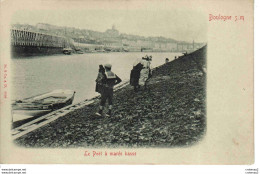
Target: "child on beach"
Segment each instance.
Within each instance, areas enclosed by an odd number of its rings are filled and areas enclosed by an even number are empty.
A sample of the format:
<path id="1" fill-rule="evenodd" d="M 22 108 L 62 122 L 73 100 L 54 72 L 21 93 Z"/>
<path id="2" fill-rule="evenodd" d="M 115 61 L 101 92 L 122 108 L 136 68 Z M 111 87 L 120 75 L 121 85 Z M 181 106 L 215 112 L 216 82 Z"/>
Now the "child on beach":
<path id="1" fill-rule="evenodd" d="M 104 83 L 102 81 L 105 75 L 105 70 L 103 66 L 104 65 L 99 65 L 99 71 L 96 81 L 96 86 L 95 91 L 101 94 L 103 85 L 102 83 Z"/>
<path id="2" fill-rule="evenodd" d="M 103 67 L 105 67 L 105 74 L 102 80 L 103 84 L 103 88 L 101 94 L 101 100 L 100 107 L 98 113 L 95 114 L 102 117 L 104 107 L 105 107 L 106 100 L 108 100 L 109 108 L 108 108 L 109 110 L 107 115 L 111 116 L 112 115 L 112 111 L 113 95 L 113 87 L 118 84 L 122 81 L 116 74 L 111 71 L 112 64 L 107 64 Z"/>

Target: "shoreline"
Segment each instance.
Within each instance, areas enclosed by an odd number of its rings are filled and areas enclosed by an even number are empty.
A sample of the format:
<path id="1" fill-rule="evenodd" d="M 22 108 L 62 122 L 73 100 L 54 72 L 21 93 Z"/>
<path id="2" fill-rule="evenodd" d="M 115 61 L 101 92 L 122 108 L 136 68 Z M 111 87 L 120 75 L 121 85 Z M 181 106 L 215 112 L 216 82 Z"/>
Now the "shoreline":
<path id="1" fill-rule="evenodd" d="M 114 113 L 112 117 L 98 118 L 93 114 L 97 111 L 99 103 L 99 97 L 95 97 L 95 101 L 91 104 L 71 112 L 46 125 L 15 140 L 16 145 L 31 147 L 86 147 L 90 146 L 105 147 L 161 147 L 184 146 L 193 144 L 202 138 L 206 130 L 206 76 L 204 71 L 201 71 L 205 65 L 206 53 L 206 46 L 196 51 L 185 56 L 180 56 L 179 58 L 161 66 L 154 68 L 153 75 L 149 82 L 148 86 L 149 90 L 141 92 L 134 93 L 132 86 L 128 85 L 118 90 L 114 94 Z"/>
<path id="2" fill-rule="evenodd" d="M 56 52 L 58 53 L 53 53 L 49 54 L 47 53 L 43 53 L 37 54 L 39 53 L 33 54 L 35 53 L 31 54 L 25 54 L 19 55 L 12 53 L 12 58 L 15 59 L 23 59 L 23 58 L 27 59 L 33 57 L 40 57 L 53 56 L 58 55 L 56 56 L 62 55 L 66 56 L 77 55 L 82 55 L 78 53 L 73 53 L 69 55 L 65 55 L 65 54 L 61 52 Z M 86 54 L 86 55 L 89 54 L 101 54 L 118 53 L 145 53 L 143 54 L 148 53 L 182 53 L 186 51 L 142 51 L 144 52 L 138 51 L 131 51 L 125 52 L 121 51 L 123 52 L 84 52 L 83 55 Z"/>

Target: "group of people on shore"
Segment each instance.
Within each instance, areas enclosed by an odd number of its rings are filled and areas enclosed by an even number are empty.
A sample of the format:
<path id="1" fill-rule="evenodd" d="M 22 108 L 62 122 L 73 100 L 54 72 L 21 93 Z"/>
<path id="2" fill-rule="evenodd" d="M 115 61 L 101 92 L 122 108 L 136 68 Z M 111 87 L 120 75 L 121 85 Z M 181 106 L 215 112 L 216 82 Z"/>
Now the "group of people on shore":
<path id="1" fill-rule="evenodd" d="M 101 100 L 99 108 L 99 111 L 95 115 L 102 116 L 106 101 L 108 100 L 108 113 L 105 115 L 111 116 L 112 114 L 113 94 L 113 90 L 114 86 L 118 84 L 122 81 L 115 73 L 111 71 L 112 65 L 110 64 L 106 64 L 103 66 L 104 65 L 99 65 L 99 70 L 98 75 L 96 81 L 96 87 L 95 91 L 101 94 Z M 152 56 L 146 56 L 141 59 L 137 59 L 134 64 L 130 74 L 130 84 L 134 87 L 134 91 L 137 92 L 143 85 L 144 89 L 146 89 L 148 80 L 151 76 L 152 75 L 151 66 Z"/>
<path id="2" fill-rule="evenodd" d="M 137 59 L 133 66 L 133 69 L 131 70 L 130 79 L 130 85 L 134 86 L 134 91 L 137 92 L 143 85 L 145 90 L 147 88 L 147 84 L 148 80 L 152 75 L 151 65 L 152 57 L 153 56 L 144 56 L 146 57 L 142 57 L 142 59 Z"/>

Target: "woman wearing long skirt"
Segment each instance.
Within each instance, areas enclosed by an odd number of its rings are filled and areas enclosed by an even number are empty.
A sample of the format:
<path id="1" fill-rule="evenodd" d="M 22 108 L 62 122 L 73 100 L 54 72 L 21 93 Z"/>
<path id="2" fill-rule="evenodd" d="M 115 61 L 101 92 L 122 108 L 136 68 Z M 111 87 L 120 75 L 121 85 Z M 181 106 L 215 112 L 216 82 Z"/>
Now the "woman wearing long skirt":
<path id="1" fill-rule="evenodd" d="M 143 68 L 140 73 L 139 84 L 140 86 L 144 86 L 146 89 L 147 80 L 149 79 L 150 73 L 151 69 L 150 71 L 150 67 L 151 61 L 150 63 L 150 59 L 148 56 L 144 58 L 143 57 L 141 63 L 143 66 Z"/>
<path id="2" fill-rule="evenodd" d="M 140 86 L 139 85 L 140 71 L 142 70 L 143 66 L 140 62 L 138 64 L 134 65 L 133 69 L 131 70 L 130 79 L 130 83 L 133 87 L 134 85 L 134 91 L 137 92 Z"/>

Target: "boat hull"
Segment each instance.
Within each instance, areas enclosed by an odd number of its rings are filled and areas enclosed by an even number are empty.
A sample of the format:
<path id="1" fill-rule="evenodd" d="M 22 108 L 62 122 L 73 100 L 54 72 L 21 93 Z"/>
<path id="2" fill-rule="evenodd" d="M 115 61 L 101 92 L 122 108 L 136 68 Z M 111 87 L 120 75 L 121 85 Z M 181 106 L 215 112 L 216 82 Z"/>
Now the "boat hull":
<path id="1" fill-rule="evenodd" d="M 21 120 L 21 116 L 22 117 L 26 118 L 26 116 L 31 117 L 36 117 L 40 116 L 45 115 L 55 110 L 57 110 L 69 105 L 73 103 L 75 92 L 70 90 L 55 90 L 55 91 L 28 98 L 18 101 L 14 102 L 12 106 L 13 117 L 13 121 L 17 120 Z"/>

